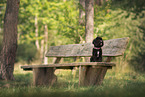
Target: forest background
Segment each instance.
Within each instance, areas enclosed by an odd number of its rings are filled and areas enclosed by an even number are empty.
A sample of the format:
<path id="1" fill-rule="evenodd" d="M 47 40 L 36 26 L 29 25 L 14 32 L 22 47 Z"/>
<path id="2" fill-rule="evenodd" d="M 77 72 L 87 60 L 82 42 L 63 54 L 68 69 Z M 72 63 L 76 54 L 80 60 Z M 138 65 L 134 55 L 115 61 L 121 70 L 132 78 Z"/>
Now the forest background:
<path id="1" fill-rule="evenodd" d="M 113 59 L 117 66 L 112 69 L 108 71 L 106 75 L 102 85 L 95 87 L 78 87 L 78 75 L 74 76 L 71 71 L 55 72 L 58 77 L 58 83 L 51 87 L 34 87 L 32 84 L 32 72 L 26 72 L 21 69 L 19 65 L 27 65 L 51 62 L 54 60 L 44 57 L 46 51 L 52 46 L 83 43 L 85 42 L 85 26 L 84 22 L 86 16 L 80 17 L 79 9 L 86 11 L 78 2 L 82 0 L 20 0 L 19 14 L 18 23 L 18 47 L 17 51 L 15 69 L 14 71 L 15 81 L 0 81 L 0 97 L 7 97 L 11 96 L 18 97 L 47 97 L 45 96 L 53 97 L 57 96 L 62 97 L 69 96 L 76 97 L 117 97 L 139 97 L 144 95 L 145 85 L 145 73 L 144 75 L 145 67 L 145 4 L 145 0 L 95 0 L 94 9 L 94 38 L 97 36 L 101 36 L 105 40 L 125 37 L 129 37 L 130 39 L 124 55 Z M 0 52 L 2 48 L 3 33 L 4 31 L 4 17 L 6 9 L 6 0 L 0 0 Z M 74 59 L 63 59 L 63 62 L 69 62 Z"/>
<path id="2" fill-rule="evenodd" d="M 46 60 L 44 56 L 49 46 L 62 45 L 71 44 L 84 43 L 85 39 L 85 25 L 83 24 L 80 25 L 79 14 L 79 9 L 86 10 L 79 4 L 79 0 L 21 0 L 19 11 L 18 35 L 18 47 L 16 61 L 22 64 L 26 63 L 27 64 L 31 64 L 39 61 L 41 63 Z M 99 4 L 96 3 L 94 7 L 94 38 L 97 36 L 101 36 L 105 40 L 112 39 L 116 38 L 129 37 L 130 39 L 127 49 L 123 57 L 117 58 L 113 60 L 118 63 L 117 64 L 118 71 L 122 71 L 135 70 L 140 72 L 145 71 L 145 59 L 144 61 L 145 55 L 145 4 L 144 0 L 104 0 Z M 3 27 L 4 19 L 4 15 L 6 8 L 6 0 L 1 0 L 0 3 L 0 51 L 2 48 Z M 67 58 L 66 61 L 70 61 Z M 85 17 L 84 18 L 85 21 Z"/>

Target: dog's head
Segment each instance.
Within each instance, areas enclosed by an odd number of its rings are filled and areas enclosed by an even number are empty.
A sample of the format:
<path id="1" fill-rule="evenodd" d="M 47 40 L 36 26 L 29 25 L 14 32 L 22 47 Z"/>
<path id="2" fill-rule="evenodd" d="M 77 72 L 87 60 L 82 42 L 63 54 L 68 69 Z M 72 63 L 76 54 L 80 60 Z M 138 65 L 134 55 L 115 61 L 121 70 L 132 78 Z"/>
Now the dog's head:
<path id="1" fill-rule="evenodd" d="M 101 37 L 97 37 L 93 40 L 92 44 L 93 43 L 95 47 L 99 47 L 98 48 L 103 46 L 104 44 L 103 39 Z"/>

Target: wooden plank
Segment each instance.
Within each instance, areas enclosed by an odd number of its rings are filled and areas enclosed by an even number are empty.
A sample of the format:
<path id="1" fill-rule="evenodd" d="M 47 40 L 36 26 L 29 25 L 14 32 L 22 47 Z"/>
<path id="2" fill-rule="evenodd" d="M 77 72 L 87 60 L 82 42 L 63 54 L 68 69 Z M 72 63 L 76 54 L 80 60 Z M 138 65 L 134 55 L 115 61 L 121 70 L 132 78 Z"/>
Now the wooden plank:
<path id="1" fill-rule="evenodd" d="M 90 57 L 92 54 L 93 44 L 91 43 L 86 43 L 84 44 L 73 44 L 67 45 L 55 46 L 51 46 L 49 50 L 46 54 L 47 57 L 74 57 L 78 56 L 83 57 Z M 103 56 L 118 56 L 123 54 L 126 48 L 129 38 L 127 37 L 123 38 L 120 38 L 116 39 L 106 40 L 104 41 L 104 45 L 102 49 L 103 49 Z"/>
<path id="2" fill-rule="evenodd" d="M 45 65 L 47 64 L 37 65 L 25 65 L 20 67 L 23 68 L 25 70 L 32 70 L 32 68 L 49 68 L 53 67 L 58 68 L 69 68 L 73 67 L 86 66 L 103 66 L 101 67 L 106 66 L 115 66 L 115 63 L 109 62 L 82 62 L 78 63 L 70 63 L 56 64 L 49 64 Z"/>

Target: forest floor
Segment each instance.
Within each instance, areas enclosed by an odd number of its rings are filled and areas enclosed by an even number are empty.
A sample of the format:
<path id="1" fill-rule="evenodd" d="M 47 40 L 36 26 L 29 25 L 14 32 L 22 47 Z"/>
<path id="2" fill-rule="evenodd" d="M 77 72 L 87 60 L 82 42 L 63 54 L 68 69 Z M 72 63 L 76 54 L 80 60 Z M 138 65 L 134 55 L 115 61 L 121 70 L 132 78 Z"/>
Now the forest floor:
<path id="1" fill-rule="evenodd" d="M 32 79 L 32 72 L 24 71 L 21 69 L 19 65 L 18 65 L 16 66 L 15 67 L 14 75 L 15 77 L 15 81 L 10 82 L 0 81 L 0 97 L 45 97 L 143 97 L 143 95 L 145 95 L 144 89 L 145 91 L 145 74 L 141 74 L 133 72 L 119 73 L 120 72 L 116 73 L 116 72 L 112 70 L 108 70 L 107 75 L 106 75 L 102 85 L 98 86 L 88 87 L 79 87 L 78 84 L 78 72 L 77 70 L 75 75 L 73 75 L 71 70 L 58 70 L 55 72 L 58 77 L 58 82 L 52 86 L 48 87 L 37 87 L 33 86 Z"/>

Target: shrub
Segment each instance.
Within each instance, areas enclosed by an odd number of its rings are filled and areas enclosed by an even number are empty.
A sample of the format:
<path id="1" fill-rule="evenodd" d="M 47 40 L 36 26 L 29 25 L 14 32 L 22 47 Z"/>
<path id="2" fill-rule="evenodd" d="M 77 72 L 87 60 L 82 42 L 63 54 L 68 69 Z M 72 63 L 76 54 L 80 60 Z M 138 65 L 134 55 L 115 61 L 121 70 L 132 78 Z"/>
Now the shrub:
<path id="1" fill-rule="evenodd" d="M 24 44 L 19 44 L 18 46 L 17 53 L 16 62 L 20 61 L 24 61 L 28 63 L 29 63 L 35 59 L 36 59 L 37 50 L 34 44 L 31 43 L 27 44 L 26 44 L 22 43 Z"/>

